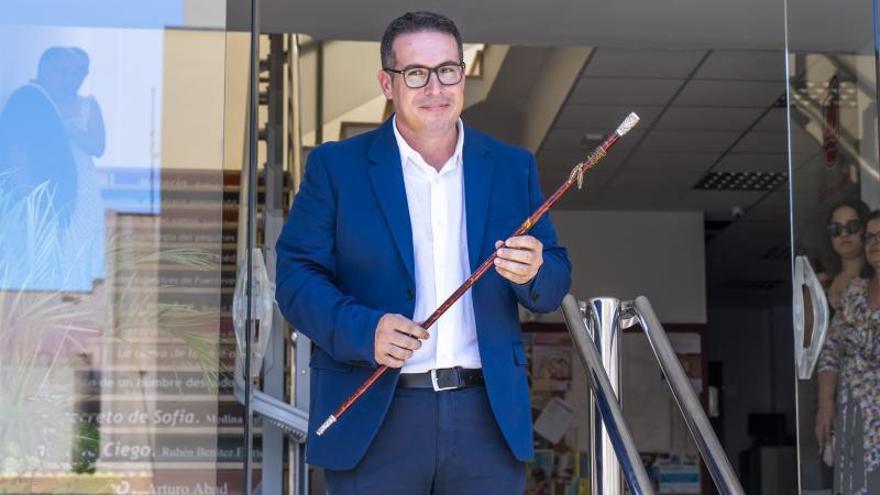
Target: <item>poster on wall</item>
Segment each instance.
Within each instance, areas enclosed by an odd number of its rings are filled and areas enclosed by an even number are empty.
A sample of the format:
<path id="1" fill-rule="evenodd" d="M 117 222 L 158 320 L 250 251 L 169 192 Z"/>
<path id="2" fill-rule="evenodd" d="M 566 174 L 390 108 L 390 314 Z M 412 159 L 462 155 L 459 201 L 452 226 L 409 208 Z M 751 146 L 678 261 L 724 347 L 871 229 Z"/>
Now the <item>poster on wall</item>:
<path id="1" fill-rule="evenodd" d="M 570 337 L 564 333 L 556 333 L 552 334 L 535 334 L 533 343 L 531 367 L 532 387 L 534 391 L 564 391 L 570 388 L 572 377 L 572 371 L 573 351 Z"/>

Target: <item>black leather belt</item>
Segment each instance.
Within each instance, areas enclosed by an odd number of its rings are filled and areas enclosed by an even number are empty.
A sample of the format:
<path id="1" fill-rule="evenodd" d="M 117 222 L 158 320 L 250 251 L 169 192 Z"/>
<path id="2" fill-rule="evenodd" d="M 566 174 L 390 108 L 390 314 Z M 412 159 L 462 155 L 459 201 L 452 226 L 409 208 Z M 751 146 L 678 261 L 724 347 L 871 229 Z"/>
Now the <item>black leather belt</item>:
<path id="1" fill-rule="evenodd" d="M 409 388 L 432 388 L 436 391 L 452 390 L 475 386 L 479 386 L 484 384 L 484 377 L 481 369 L 470 369 L 459 367 L 436 369 L 421 373 L 405 373 L 401 374 L 398 382 L 399 386 Z"/>

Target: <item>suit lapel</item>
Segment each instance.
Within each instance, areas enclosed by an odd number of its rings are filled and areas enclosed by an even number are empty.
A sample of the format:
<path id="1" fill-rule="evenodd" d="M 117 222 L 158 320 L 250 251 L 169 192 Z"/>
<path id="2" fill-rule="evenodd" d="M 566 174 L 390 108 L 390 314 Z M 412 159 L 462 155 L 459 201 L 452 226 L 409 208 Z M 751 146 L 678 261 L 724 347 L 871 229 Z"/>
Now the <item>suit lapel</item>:
<path id="1" fill-rule="evenodd" d="M 468 253 L 471 272 L 475 271 L 479 264 L 483 262 L 480 251 L 486 227 L 489 201 L 491 190 L 491 182 L 494 164 L 488 155 L 488 148 L 483 137 L 465 126 L 465 136 L 463 148 L 464 191 L 467 223 Z"/>
<path id="2" fill-rule="evenodd" d="M 401 164 L 399 150 L 391 127 L 393 120 L 389 118 L 378 130 L 375 138 L 368 152 L 368 158 L 372 163 L 369 169 L 370 181 L 375 193 L 376 198 L 380 205 L 400 255 L 412 280 L 415 281 L 412 232 Z"/>

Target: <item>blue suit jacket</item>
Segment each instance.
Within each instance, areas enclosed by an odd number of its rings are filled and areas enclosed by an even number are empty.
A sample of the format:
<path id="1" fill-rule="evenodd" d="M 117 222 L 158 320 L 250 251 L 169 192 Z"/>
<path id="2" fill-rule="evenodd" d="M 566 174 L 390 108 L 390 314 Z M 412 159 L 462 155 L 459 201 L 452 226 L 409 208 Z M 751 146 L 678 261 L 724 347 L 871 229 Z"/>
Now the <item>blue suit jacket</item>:
<path id="1" fill-rule="evenodd" d="M 377 367 L 374 358 L 374 332 L 381 315 L 394 312 L 413 318 L 415 289 L 412 233 L 399 152 L 390 119 L 376 130 L 345 141 L 321 145 L 310 154 L 304 179 L 277 244 L 277 303 L 286 318 L 317 345 L 311 357 L 311 396 L 307 461 L 331 469 L 350 469 L 360 461 L 383 421 L 399 376 L 399 370 L 390 370 L 320 438 L 313 432 Z M 570 266 L 565 249 L 559 246 L 550 218 L 545 216 L 530 232 L 544 244 L 544 262 L 535 278 L 525 285 L 512 284 L 491 269 L 472 289 L 479 349 L 490 402 L 501 430 L 517 459 L 526 460 L 532 456 L 531 413 L 526 372 L 527 361 L 522 342 L 517 302 L 538 313 L 556 310 L 570 286 Z M 465 126 L 463 164 L 468 252 L 472 271 L 493 252 L 495 241 L 506 239 L 543 200 L 534 159 L 530 153 L 502 143 Z"/>

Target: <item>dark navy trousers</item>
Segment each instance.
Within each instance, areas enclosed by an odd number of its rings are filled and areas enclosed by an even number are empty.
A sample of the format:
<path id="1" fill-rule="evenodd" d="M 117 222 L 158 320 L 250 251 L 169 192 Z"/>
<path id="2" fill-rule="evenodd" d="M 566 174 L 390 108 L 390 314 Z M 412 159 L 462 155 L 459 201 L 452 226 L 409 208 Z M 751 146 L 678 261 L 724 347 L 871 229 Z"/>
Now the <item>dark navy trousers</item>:
<path id="1" fill-rule="evenodd" d="M 525 464 L 514 457 L 497 425 L 484 386 L 456 390 L 436 392 L 431 389 L 398 388 L 384 422 L 362 460 L 352 470 L 342 471 L 327 470 L 325 474 L 330 495 L 518 495 L 523 493 L 525 485 Z"/>

